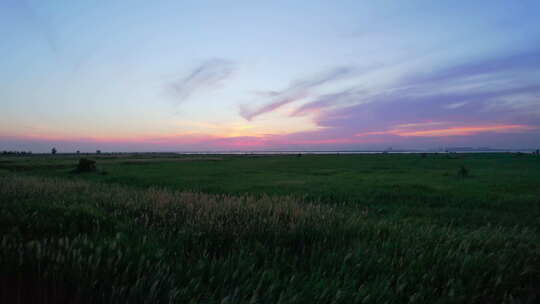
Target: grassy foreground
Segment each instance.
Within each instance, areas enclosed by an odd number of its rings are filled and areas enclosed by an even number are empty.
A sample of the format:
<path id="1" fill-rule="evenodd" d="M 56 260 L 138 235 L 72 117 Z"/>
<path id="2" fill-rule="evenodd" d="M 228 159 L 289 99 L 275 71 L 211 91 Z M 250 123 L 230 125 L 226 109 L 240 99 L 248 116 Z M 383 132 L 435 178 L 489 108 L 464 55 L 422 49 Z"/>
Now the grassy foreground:
<path id="1" fill-rule="evenodd" d="M 540 274 L 540 253 L 538 180 L 529 179 L 538 175 L 538 160 L 533 158 L 464 159 L 473 175 L 461 180 L 449 169 L 457 167 L 452 159 L 421 160 L 404 157 L 313 157 L 182 161 L 160 160 L 152 162 L 113 160 L 100 166 L 109 174 L 68 175 L 68 165 L 73 167 L 73 159 L 65 158 L 25 161 L 7 160 L 0 175 L 0 302 L 61 303 L 334 303 L 535 303 L 539 300 Z M 289 182 L 286 196 L 278 186 L 263 192 L 255 178 L 237 181 L 247 191 L 237 191 L 220 172 L 235 162 L 238 176 L 254 174 L 253 162 L 263 168 L 269 184 L 301 179 L 301 173 L 323 172 L 302 184 Z M 192 188 L 171 177 L 183 180 L 193 169 L 192 179 L 210 178 L 212 172 L 217 174 L 206 193 L 187 191 Z M 353 191 L 352 176 L 361 169 L 363 178 Z M 152 186 L 151 170 L 161 171 L 163 177 Z M 305 185 L 325 181 L 327 186 L 306 191 Z M 483 162 L 493 163 L 493 167 L 484 167 Z"/>

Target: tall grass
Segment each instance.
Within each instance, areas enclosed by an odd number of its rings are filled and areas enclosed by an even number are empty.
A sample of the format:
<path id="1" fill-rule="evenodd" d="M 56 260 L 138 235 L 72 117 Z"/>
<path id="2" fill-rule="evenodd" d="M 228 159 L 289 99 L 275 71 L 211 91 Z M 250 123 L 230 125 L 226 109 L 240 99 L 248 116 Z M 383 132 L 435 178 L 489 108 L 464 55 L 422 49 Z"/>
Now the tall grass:
<path id="1" fill-rule="evenodd" d="M 235 196 L 173 191 L 159 188 L 137 189 L 79 181 L 7 175 L 0 178 L 0 302 L 71 303 L 531 303 L 537 302 L 540 277 L 540 237 L 535 229 L 521 226 L 509 227 L 486 225 L 472 227 L 413 221 L 406 218 L 386 218 L 369 209 L 307 202 L 291 196 Z"/>

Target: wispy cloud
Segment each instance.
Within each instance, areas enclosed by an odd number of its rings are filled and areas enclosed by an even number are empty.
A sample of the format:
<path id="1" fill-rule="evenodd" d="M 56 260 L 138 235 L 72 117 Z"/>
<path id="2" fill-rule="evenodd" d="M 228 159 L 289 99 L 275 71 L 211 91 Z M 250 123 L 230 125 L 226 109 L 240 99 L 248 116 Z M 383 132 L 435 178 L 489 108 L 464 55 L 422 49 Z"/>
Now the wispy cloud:
<path id="1" fill-rule="evenodd" d="M 58 54 L 58 47 L 54 31 L 49 22 L 45 19 L 39 16 L 31 6 L 24 0 L 17 0 L 13 1 L 8 1 L 7 4 L 16 9 L 17 17 L 24 21 L 35 33 L 41 36 L 47 45 L 54 54 Z"/>
<path id="2" fill-rule="evenodd" d="M 211 59 L 201 64 L 182 79 L 171 84 L 171 86 L 178 102 L 182 102 L 188 99 L 199 90 L 210 90 L 220 86 L 224 80 L 228 78 L 233 74 L 234 68 L 234 64 L 230 61 L 222 59 Z"/>
<path id="3" fill-rule="evenodd" d="M 538 69 L 540 61 L 540 49 L 524 52 L 517 52 L 513 54 L 504 55 L 500 55 L 492 58 L 465 63 L 438 70 L 428 74 L 414 74 L 407 78 L 408 82 L 413 83 L 436 83 L 445 82 L 457 79 L 481 75 L 494 75 L 502 73 L 529 71 L 532 69 Z"/>
<path id="4" fill-rule="evenodd" d="M 443 106 L 444 108 L 449 109 L 456 109 L 461 107 L 467 104 L 467 102 L 457 102 L 455 103 L 447 104 Z"/>
<path id="5" fill-rule="evenodd" d="M 487 92 L 450 93 L 442 94 L 411 91 L 398 91 L 392 94 L 377 96 L 367 102 L 325 111 L 315 117 L 316 123 L 321 127 L 339 130 L 344 134 L 352 134 L 372 131 L 387 130 L 393 126 L 413 125 L 422 122 L 445 121 L 451 126 L 468 125 L 513 125 L 517 124 L 535 126 L 540 126 L 540 117 L 537 112 L 530 109 L 539 108 L 540 104 L 530 104 L 526 107 L 521 108 L 511 107 L 492 107 L 493 103 L 501 99 L 510 98 L 514 96 L 519 96 L 525 92 L 529 93 L 540 92 L 540 86 L 525 86 L 507 89 L 497 89 Z M 462 104 L 456 105 L 456 100 L 463 100 Z"/>
<path id="6" fill-rule="evenodd" d="M 265 113 L 271 112 L 285 105 L 303 99 L 310 95 L 311 91 L 317 87 L 336 81 L 340 80 L 352 74 L 354 69 L 350 67 L 338 67 L 320 75 L 315 76 L 311 78 L 301 80 L 294 82 L 287 88 L 281 91 L 260 92 L 257 94 L 273 99 L 268 103 L 259 107 L 253 108 L 246 105 L 241 105 L 240 110 L 240 115 L 247 120 L 251 120 L 256 117 Z"/>
<path id="7" fill-rule="evenodd" d="M 291 113 L 291 116 L 299 116 L 306 115 L 310 113 L 316 113 L 328 108 L 332 107 L 341 106 L 353 103 L 358 103 L 365 99 L 365 92 L 361 90 L 353 89 L 350 89 L 337 93 L 321 95 L 313 101 L 307 103 L 301 106 Z"/>
<path id="8" fill-rule="evenodd" d="M 317 140 L 321 142 L 335 138 L 357 138 L 367 142 L 377 141 L 426 145 L 436 145 L 452 141 L 458 144 L 514 145 L 518 142 L 533 146 L 539 143 L 535 137 L 540 133 L 540 84 L 532 80 L 531 75 L 540 72 L 540 61 L 534 62 L 534 55 L 524 56 L 508 55 L 481 61 L 474 61 L 433 71 L 428 75 L 420 75 L 411 71 L 411 76 L 402 78 L 392 85 L 370 90 L 348 89 L 321 96 L 297 108 L 290 116 L 299 116 L 313 114 L 314 121 L 320 128 L 311 132 L 287 136 L 292 141 L 301 142 L 303 138 Z"/>
<path id="9" fill-rule="evenodd" d="M 37 9 L 38 6 L 36 1 L 19 0 L 7 0 L 6 5 L 12 9 L 11 12 L 21 23 L 23 28 L 25 27 L 36 36 L 34 44 L 43 43 L 57 61 L 59 63 L 66 66 L 73 72 L 79 72 L 92 58 L 100 49 L 101 45 L 95 43 L 91 44 L 85 44 L 81 47 L 81 37 L 85 37 L 87 28 L 86 23 L 89 21 L 83 12 L 91 11 L 101 4 L 95 3 L 86 3 L 84 10 L 79 11 L 73 10 L 71 16 L 78 22 L 62 27 L 57 26 L 52 13 Z"/>
<path id="10" fill-rule="evenodd" d="M 531 76 L 540 73 L 540 60 L 534 61 L 536 52 L 521 56 L 511 54 L 481 61 L 473 61 L 433 71 L 428 75 L 419 75 L 412 72 L 411 76 L 405 77 L 384 91 L 361 99 L 355 104 L 323 112 L 315 118 L 318 125 L 323 127 L 368 130 L 372 128 L 380 129 L 390 125 L 413 123 L 420 121 L 450 121 L 456 123 L 486 123 L 525 124 L 540 125 L 539 109 L 540 83 L 531 81 Z M 334 94 L 338 99 L 343 95 L 347 96 L 348 91 Z M 493 79 L 497 79 L 497 85 L 492 84 Z"/>

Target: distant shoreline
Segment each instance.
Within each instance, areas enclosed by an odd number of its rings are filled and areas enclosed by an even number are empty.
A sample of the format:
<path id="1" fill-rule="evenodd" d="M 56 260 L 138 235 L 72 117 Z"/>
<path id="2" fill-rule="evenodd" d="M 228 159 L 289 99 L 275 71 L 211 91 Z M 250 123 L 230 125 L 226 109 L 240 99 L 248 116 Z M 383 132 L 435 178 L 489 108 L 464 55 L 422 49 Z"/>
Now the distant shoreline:
<path id="1" fill-rule="evenodd" d="M 537 149 L 507 149 L 492 149 L 490 150 L 448 150 L 444 151 L 422 150 L 380 150 L 358 151 L 311 151 L 307 150 L 289 151 L 143 151 L 133 151 L 129 152 L 125 151 L 121 152 L 117 151 L 103 151 L 99 154 L 105 155 L 116 154 L 164 154 L 187 155 L 293 155 L 302 154 L 321 155 L 344 154 L 420 154 L 424 153 L 429 154 L 438 154 L 457 153 L 461 154 L 474 153 L 521 153 L 530 154 L 534 153 Z M 0 156 L 5 155 L 45 155 L 52 154 L 49 152 L 26 153 L 17 153 L 17 151 L 6 154 L 0 154 Z M 60 152 L 56 155 L 77 155 L 77 152 Z M 81 150 L 80 155 L 97 154 L 94 152 L 82 152 Z"/>
<path id="2" fill-rule="evenodd" d="M 526 153 L 533 153 L 535 149 L 528 150 L 525 149 L 521 150 L 459 150 L 437 151 L 407 150 L 391 150 L 369 151 L 200 151 L 178 152 L 146 152 L 149 153 L 171 153 L 184 155 L 189 154 L 218 154 L 223 155 L 230 154 L 234 155 L 255 154 L 260 154 L 264 155 L 269 154 L 286 154 L 284 155 L 293 154 L 414 154 L 429 153 L 434 154 L 457 153 L 519 153 L 517 152 Z"/>

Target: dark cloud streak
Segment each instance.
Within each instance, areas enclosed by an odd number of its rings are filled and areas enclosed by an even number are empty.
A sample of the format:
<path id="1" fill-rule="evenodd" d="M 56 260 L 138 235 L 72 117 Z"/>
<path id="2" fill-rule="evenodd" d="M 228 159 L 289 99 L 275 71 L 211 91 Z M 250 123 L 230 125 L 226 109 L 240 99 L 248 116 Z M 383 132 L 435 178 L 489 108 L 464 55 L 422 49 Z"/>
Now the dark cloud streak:
<path id="1" fill-rule="evenodd" d="M 258 116 L 265 113 L 271 112 L 285 105 L 302 99 L 308 96 L 311 90 L 315 88 L 331 82 L 337 81 L 349 76 L 353 73 L 354 69 L 350 67 L 339 67 L 315 77 L 294 82 L 287 88 L 281 91 L 270 91 L 262 94 L 272 98 L 273 99 L 270 103 L 254 109 L 242 104 L 240 108 L 240 115 L 244 118 L 249 121 Z"/>
<path id="2" fill-rule="evenodd" d="M 293 111 L 290 116 L 301 116 L 309 114 L 310 112 L 323 110 L 332 107 L 357 102 L 365 98 L 365 92 L 360 90 L 354 89 L 350 89 L 337 93 L 331 94 L 327 94 L 320 96 L 315 100 L 305 104 Z"/>
<path id="3" fill-rule="evenodd" d="M 424 75 L 411 75 L 403 80 L 406 83 L 411 83 L 415 84 L 422 83 L 439 83 L 472 76 L 485 75 L 504 73 L 508 73 L 516 71 L 521 71 L 540 70 L 540 49 L 535 49 L 537 50 L 520 53 L 507 55 L 483 60 L 476 62 L 470 62 L 440 70 Z"/>
<path id="4" fill-rule="evenodd" d="M 50 50 L 50 51 L 56 55 L 58 55 L 58 47 L 53 29 L 46 19 L 40 17 L 30 5 L 24 0 L 17 0 L 13 1 L 9 1 L 8 4 L 17 9 L 18 14 L 21 19 L 25 20 L 26 25 L 36 34 L 42 37 Z"/>
<path id="5" fill-rule="evenodd" d="M 183 79 L 172 84 L 171 85 L 178 102 L 183 102 L 190 98 L 195 93 L 200 90 L 207 89 L 213 89 L 221 85 L 223 81 L 231 76 L 234 70 L 234 64 L 230 61 L 222 59 L 213 59 L 205 62 L 196 68 Z"/>

